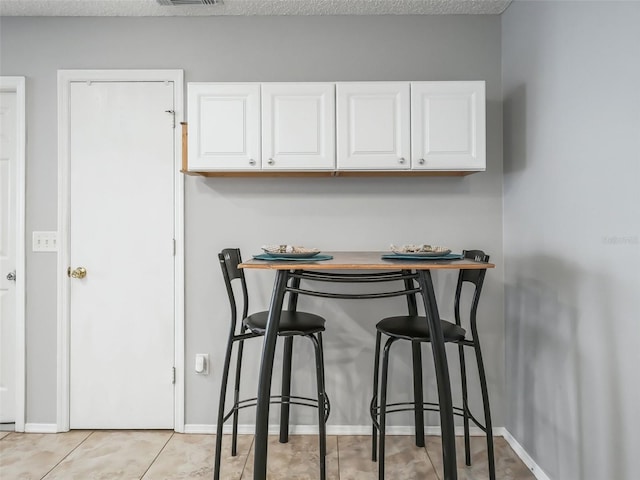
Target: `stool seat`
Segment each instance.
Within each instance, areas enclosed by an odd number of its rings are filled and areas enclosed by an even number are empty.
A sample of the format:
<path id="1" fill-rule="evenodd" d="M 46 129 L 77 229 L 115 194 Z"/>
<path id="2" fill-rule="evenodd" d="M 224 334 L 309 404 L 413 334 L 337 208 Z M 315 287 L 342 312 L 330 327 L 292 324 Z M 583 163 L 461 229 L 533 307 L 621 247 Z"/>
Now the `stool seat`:
<path id="1" fill-rule="evenodd" d="M 406 315 L 383 318 L 376 326 L 378 331 L 388 336 L 413 341 L 426 342 L 430 342 L 430 332 L 428 326 L 426 317 Z M 445 342 L 455 342 L 464 340 L 466 334 L 466 330 L 460 326 L 445 320 L 441 320 L 442 329 Z"/>
<path id="2" fill-rule="evenodd" d="M 325 319 L 317 315 L 305 312 L 298 312 L 282 311 L 281 314 L 278 335 L 283 336 L 306 335 L 310 335 L 325 331 Z M 261 335 L 265 335 L 268 316 L 268 311 L 262 311 L 251 315 L 244 319 L 243 323 L 250 331 Z"/>

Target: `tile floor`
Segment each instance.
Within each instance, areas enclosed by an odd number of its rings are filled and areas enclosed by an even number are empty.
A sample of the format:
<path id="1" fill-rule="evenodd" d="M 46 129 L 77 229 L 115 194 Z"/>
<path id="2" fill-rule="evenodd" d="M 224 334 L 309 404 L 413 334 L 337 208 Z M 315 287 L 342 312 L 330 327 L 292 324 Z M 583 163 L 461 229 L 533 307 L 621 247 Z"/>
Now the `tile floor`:
<path id="1" fill-rule="evenodd" d="M 167 480 L 211 478 L 215 435 L 178 434 L 168 431 L 73 431 L 60 434 L 25 434 L 0 432 L 0 480 L 73 480 L 103 480 L 120 479 Z M 416 448 L 410 436 L 387 436 L 386 479 L 391 480 L 440 480 L 442 476 L 440 443 L 438 437 L 427 437 L 426 448 Z M 370 436 L 329 436 L 327 440 L 327 480 L 374 480 L 377 476 L 377 463 L 370 461 Z M 309 480 L 318 478 L 317 454 L 317 440 L 315 436 L 291 436 L 289 444 L 280 444 L 275 436 L 269 439 L 269 478 L 275 480 Z M 221 476 L 225 480 L 251 479 L 253 470 L 253 436 L 246 435 L 239 437 L 238 456 L 230 457 L 229 436 L 224 436 L 223 447 L 225 454 Z M 497 474 L 498 480 L 534 480 L 535 478 L 502 438 L 495 438 Z M 472 467 L 464 467 L 462 437 L 458 442 L 459 480 L 488 480 L 486 464 L 484 437 L 472 437 Z"/>

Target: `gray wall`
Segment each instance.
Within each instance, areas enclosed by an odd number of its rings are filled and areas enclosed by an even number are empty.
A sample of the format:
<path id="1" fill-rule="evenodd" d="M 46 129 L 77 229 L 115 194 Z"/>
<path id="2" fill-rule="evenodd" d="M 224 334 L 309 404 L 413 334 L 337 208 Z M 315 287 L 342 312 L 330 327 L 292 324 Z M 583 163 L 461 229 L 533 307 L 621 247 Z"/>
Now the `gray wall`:
<path id="1" fill-rule="evenodd" d="M 1 74 L 27 76 L 27 231 L 56 229 L 56 73 L 58 69 L 184 68 L 186 81 L 465 80 L 487 80 L 488 170 L 465 178 L 410 178 L 222 179 L 186 178 L 186 424 L 214 424 L 228 310 L 215 254 L 224 247 L 239 245 L 247 257 L 266 243 L 295 243 L 329 250 L 386 249 L 390 243 L 430 242 L 455 248 L 481 248 L 489 252 L 499 267 L 488 274 L 480 313 L 496 425 L 503 425 L 504 370 L 502 236 L 502 133 L 500 21 L 498 16 L 370 17 L 151 18 L 1 18 Z M 329 320 L 326 342 L 327 379 L 333 405 L 331 425 L 367 425 L 375 320 L 403 308 L 401 302 L 314 302 L 306 299 L 302 305 L 325 314 Z M 28 254 L 27 355 L 27 423 L 55 423 L 56 406 L 56 292 L 55 255 Z M 272 282 L 272 274 L 249 273 L 254 309 L 266 307 Z M 309 345 L 299 344 L 295 382 L 303 393 L 311 390 Z M 393 362 L 395 391 L 410 393 L 408 350 Z M 438 274 L 436 281 L 443 312 L 451 314 L 455 280 L 452 274 Z M 207 377 L 196 376 L 192 369 L 194 353 L 211 353 L 214 373 Z M 314 414 L 296 411 L 293 423 L 313 423 Z M 258 342 L 249 353 L 249 363 L 257 361 Z M 436 397 L 431 373 L 427 381 L 432 399 Z M 248 390 L 255 385 L 256 374 L 246 376 Z M 410 417 L 397 417 L 390 421 L 410 425 Z"/>
<path id="2" fill-rule="evenodd" d="M 502 17 L 505 146 L 504 160 L 506 379 L 509 411 L 505 426 L 552 479 L 573 480 L 630 480 L 638 477 L 640 383 L 638 377 L 640 330 L 640 189 L 640 3 L 623 2 L 515 2 Z"/>

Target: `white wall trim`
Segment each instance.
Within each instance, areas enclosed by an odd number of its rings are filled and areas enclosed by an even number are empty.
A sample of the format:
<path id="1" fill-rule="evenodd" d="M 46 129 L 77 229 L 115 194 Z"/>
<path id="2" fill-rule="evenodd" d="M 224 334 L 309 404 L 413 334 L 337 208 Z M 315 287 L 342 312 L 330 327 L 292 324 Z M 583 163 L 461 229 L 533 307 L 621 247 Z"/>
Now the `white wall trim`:
<path id="1" fill-rule="evenodd" d="M 371 435 L 371 425 L 327 425 L 327 434 L 331 435 L 344 436 L 348 435 L 363 436 Z M 186 424 L 184 433 L 197 434 L 216 434 L 216 425 L 210 424 Z M 318 435 L 318 425 L 290 425 L 290 434 L 295 435 Z M 387 426 L 386 430 L 388 435 L 414 435 L 414 426 Z M 255 426 L 251 424 L 238 425 L 238 433 L 244 435 L 253 435 L 255 432 Z M 440 435 L 440 426 L 425 426 L 425 435 Z M 470 436 L 484 436 L 484 432 L 480 429 L 473 426 L 470 430 Z M 279 433 L 279 425 L 275 424 L 269 426 L 269 434 L 274 435 Z M 503 436 L 504 429 L 500 427 L 493 428 L 494 436 Z M 231 434 L 232 425 L 225 425 L 223 428 L 223 434 Z M 463 427 L 457 425 L 456 430 L 456 435 L 463 435 Z"/>
<path id="2" fill-rule="evenodd" d="M 505 427 L 504 430 L 503 436 L 516 454 L 531 471 L 538 480 L 552 480 L 533 459 L 524 448 Z"/>
<path id="3" fill-rule="evenodd" d="M 176 253 L 174 261 L 175 332 L 174 363 L 176 374 L 174 390 L 174 429 L 178 432 L 184 432 L 184 218 L 184 178 L 180 172 L 181 164 L 181 130 L 178 126 L 184 117 L 184 72 L 180 70 L 58 70 L 58 230 L 59 248 L 58 252 L 57 285 L 58 310 L 57 315 L 57 405 L 56 421 L 57 431 L 68 431 L 70 426 L 69 411 L 69 388 L 70 348 L 69 281 L 66 272 L 70 260 L 69 245 L 69 214 L 70 210 L 69 185 L 69 97 L 71 82 L 78 81 L 174 81 L 174 102 L 176 126 L 174 134 L 174 230 L 176 245 Z"/>
<path id="4" fill-rule="evenodd" d="M 184 70 L 175 70 L 173 75 L 174 87 L 174 107 L 175 111 L 174 148 L 174 225 L 175 245 L 174 270 L 174 300 L 175 338 L 174 365 L 176 373 L 174 393 L 174 430 L 179 433 L 184 432 L 185 420 L 185 294 L 184 287 L 185 283 L 184 242 L 184 176 L 181 172 L 182 166 L 182 130 L 179 123 L 186 120 L 184 105 Z"/>
<path id="5" fill-rule="evenodd" d="M 215 434 L 216 430 L 215 425 L 209 424 L 185 424 L 183 433 L 188 434 Z M 226 433 L 228 432 L 223 432 Z"/>
<path id="6" fill-rule="evenodd" d="M 29 423 L 25 423 L 24 433 L 58 433 L 58 424 L 47 424 Z"/>
<path id="7" fill-rule="evenodd" d="M 14 429 L 18 432 L 25 432 L 26 408 L 26 277 L 25 217 L 26 179 L 26 100 L 25 77 L 13 76 L 1 76 L 0 81 L 0 91 L 16 92 L 16 126 L 17 140 L 16 144 L 15 199 L 15 258 L 16 274 L 15 297 L 15 325 L 16 329 L 15 348 L 15 424 Z"/>

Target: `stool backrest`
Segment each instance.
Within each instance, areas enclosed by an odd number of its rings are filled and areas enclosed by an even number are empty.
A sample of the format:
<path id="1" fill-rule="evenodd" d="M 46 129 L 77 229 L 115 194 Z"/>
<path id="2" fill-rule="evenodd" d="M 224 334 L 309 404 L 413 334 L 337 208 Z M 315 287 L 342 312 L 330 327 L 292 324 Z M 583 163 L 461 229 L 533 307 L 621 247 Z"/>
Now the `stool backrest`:
<path id="1" fill-rule="evenodd" d="M 228 248 L 222 250 L 218 255 L 219 260 L 229 299 L 231 311 L 231 329 L 235 332 L 238 311 L 238 307 L 233 289 L 233 280 L 239 280 L 241 285 L 243 299 L 242 314 L 242 318 L 246 318 L 248 314 L 248 294 L 244 271 L 237 266 L 242 262 L 240 250 L 237 248 Z"/>
<path id="2" fill-rule="evenodd" d="M 460 303 L 463 283 L 468 282 L 474 285 L 474 289 L 473 298 L 471 303 L 470 318 L 473 336 L 476 337 L 476 313 L 479 300 L 482 289 L 486 271 L 485 269 L 468 269 L 464 270 L 460 270 L 456 289 L 454 309 L 456 324 L 461 326 Z M 490 256 L 480 250 L 463 250 L 463 258 L 488 263 Z"/>

